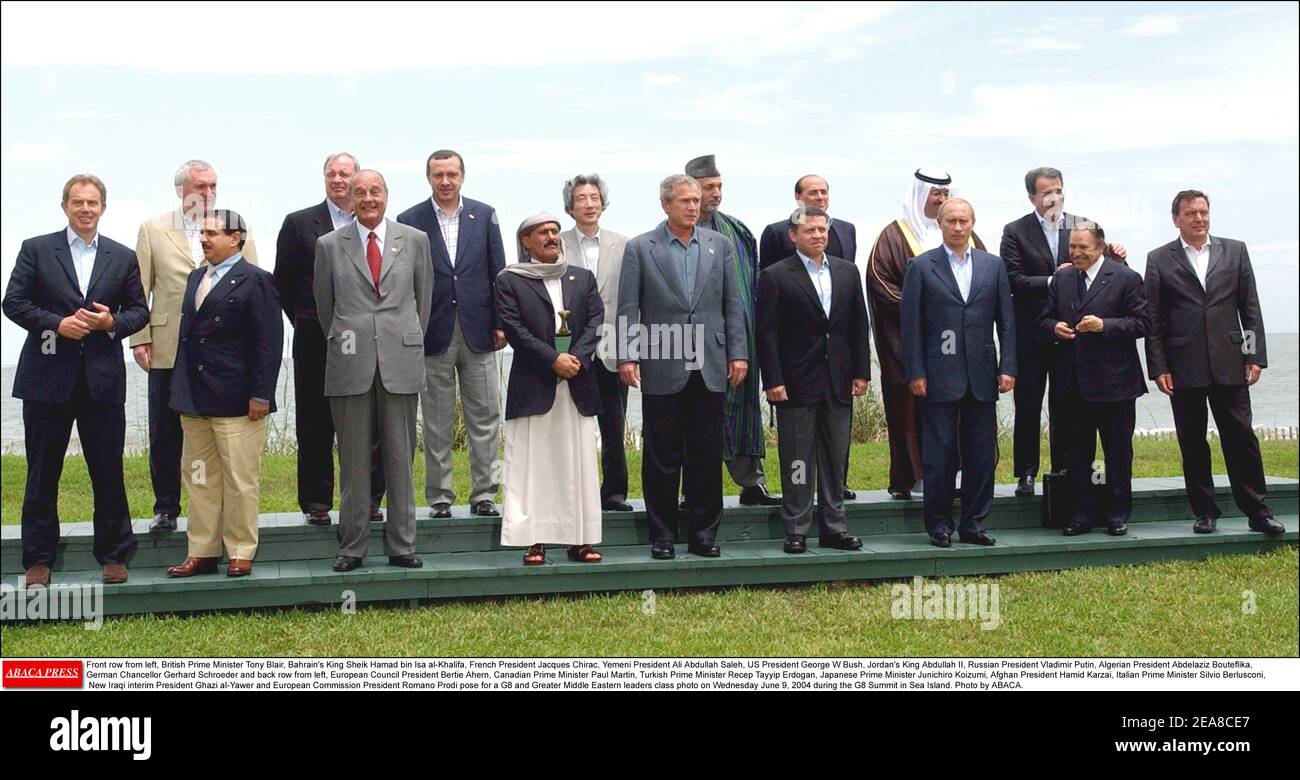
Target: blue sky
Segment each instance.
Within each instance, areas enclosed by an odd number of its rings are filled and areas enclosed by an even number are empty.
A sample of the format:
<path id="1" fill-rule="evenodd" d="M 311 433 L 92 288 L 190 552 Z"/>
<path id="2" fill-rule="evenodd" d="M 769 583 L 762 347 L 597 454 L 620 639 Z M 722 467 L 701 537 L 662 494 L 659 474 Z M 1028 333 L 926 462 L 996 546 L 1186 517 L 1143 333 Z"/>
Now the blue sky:
<path id="1" fill-rule="evenodd" d="M 1176 236 L 1167 212 L 1173 192 L 1190 186 L 1207 191 L 1212 199 L 1212 233 L 1248 241 L 1270 331 L 1298 331 L 1298 16 L 1295 4 L 622 4 L 395 4 L 335 5 L 222 4 L 220 13 L 187 19 L 182 5 L 4 4 L 0 80 L 3 87 L 0 264 L 6 286 L 21 240 L 65 224 L 58 202 L 62 183 L 75 172 L 96 172 L 110 189 L 102 233 L 131 245 L 143 218 L 177 206 L 170 176 L 186 158 L 206 158 L 219 172 L 219 204 L 245 214 L 267 267 L 283 215 L 322 200 L 321 162 L 329 151 L 348 150 L 387 176 L 391 216 L 430 194 L 422 169 L 429 151 L 446 146 L 462 152 L 468 166 L 464 195 L 496 205 L 507 237 L 526 214 L 545 209 L 561 214 L 560 184 L 575 173 L 598 171 L 612 186 L 605 226 L 629 234 L 645 232 L 661 219 L 656 183 L 696 154 L 715 153 L 724 178 L 724 208 L 758 231 L 793 208 L 793 180 L 814 171 L 831 181 L 832 215 L 857 223 L 864 256 L 874 235 L 897 215 L 912 170 L 924 164 L 945 167 L 977 210 L 977 232 L 995 247 L 1003 224 L 1029 211 L 1021 177 L 1034 165 L 1053 165 L 1064 170 L 1068 210 L 1097 218 L 1142 271 L 1146 253 Z M 2 363 L 15 363 L 23 333 L 4 320 Z"/>

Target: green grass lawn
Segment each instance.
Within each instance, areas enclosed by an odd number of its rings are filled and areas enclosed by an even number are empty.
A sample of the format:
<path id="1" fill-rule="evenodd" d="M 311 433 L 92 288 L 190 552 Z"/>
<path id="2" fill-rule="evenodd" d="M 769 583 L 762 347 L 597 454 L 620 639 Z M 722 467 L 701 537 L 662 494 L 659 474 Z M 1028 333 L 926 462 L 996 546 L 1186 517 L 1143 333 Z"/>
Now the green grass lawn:
<path id="1" fill-rule="evenodd" d="M 926 581 L 998 585 L 1000 623 L 988 631 L 972 620 L 902 620 L 891 617 L 897 581 L 829 583 L 804 586 L 656 591 L 651 612 L 642 593 L 445 601 L 416 607 L 371 604 L 348 615 L 334 609 L 269 610 L 189 616 L 136 616 L 107 619 L 99 631 L 86 631 L 80 623 L 4 625 L 2 650 L 5 657 L 188 656 L 944 656 L 1296 656 L 1300 638 L 1300 553 L 1292 546 L 1266 554 L 1217 557 L 1208 560 Z M 269 455 L 264 458 L 261 504 L 263 511 L 295 511 L 293 456 Z M 1135 476 L 1170 476 L 1182 471 L 1173 441 L 1135 441 Z M 884 488 L 888 455 L 884 444 L 854 445 L 850 483 L 856 488 Z M 73 457 L 65 474 L 60 509 L 65 520 L 88 520 L 92 501 L 83 462 Z M 21 457 L 3 457 L 3 522 L 18 522 L 25 465 Z M 146 516 L 151 503 L 146 459 L 128 457 L 126 471 L 133 515 Z M 1297 442 L 1262 442 L 1266 472 L 1297 478 Z M 464 453 L 456 453 L 456 489 L 462 496 L 468 487 Z M 1010 481 L 1010 443 L 1003 442 L 998 481 Z M 639 453 L 629 453 L 633 496 L 639 496 Z M 776 452 L 769 450 L 768 474 L 777 475 Z M 1215 471 L 1225 471 L 1216 446 Z M 421 462 L 416 458 L 417 486 L 422 484 Z M 1250 595 L 1255 611 L 1242 609 Z"/>
<path id="2" fill-rule="evenodd" d="M 299 511 L 296 498 L 296 456 L 289 454 L 267 454 L 263 455 L 260 504 L 262 513 Z M 93 515 L 93 494 L 83 457 L 68 457 L 61 485 L 59 512 L 63 521 L 88 521 Z M 883 489 L 887 487 L 888 449 L 885 443 L 853 444 L 851 449 L 849 485 L 857 489 Z M 1170 476 L 1182 473 L 1178 447 L 1173 441 L 1135 440 L 1134 477 Z M 0 520 L 5 524 L 19 524 L 27 463 L 22 455 L 4 455 L 0 461 Z M 153 498 L 146 456 L 128 456 L 123 463 L 132 517 L 152 517 Z M 1261 443 L 1266 474 L 1297 478 L 1297 441 L 1267 441 Z M 467 502 L 469 486 L 468 455 L 462 450 L 453 452 L 455 490 L 461 503 Z M 641 497 L 641 451 L 628 451 L 629 497 Z M 997 474 L 998 483 L 1015 482 L 1011 472 L 1011 441 L 1002 441 Z M 780 492 L 779 463 L 775 447 L 768 447 L 765 468 L 772 492 Z M 417 507 L 423 505 L 424 458 L 417 456 L 413 465 Z M 1227 473 L 1218 445 L 1212 447 L 1215 473 Z M 740 491 L 723 468 L 724 494 L 733 495 Z M 186 497 L 182 494 L 183 514 Z"/>

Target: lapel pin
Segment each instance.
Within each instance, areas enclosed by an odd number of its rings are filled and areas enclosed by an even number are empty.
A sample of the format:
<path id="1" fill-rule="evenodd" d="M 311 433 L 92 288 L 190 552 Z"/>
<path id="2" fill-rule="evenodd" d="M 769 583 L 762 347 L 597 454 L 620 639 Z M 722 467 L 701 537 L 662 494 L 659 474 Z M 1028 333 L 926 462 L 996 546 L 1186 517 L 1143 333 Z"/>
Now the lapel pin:
<path id="1" fill-rule="evenodd" d="M 713 254 L 716 252 L 711 248 L 708 250 L 709 254 Z"/>
<path id="2" fill-rule="evenodd" d="M 468 214 L 468 218 L 472 220 L 475 219 L 475 215 L 471 213 L 472 214 Z"/>
<path id="3" fill-rule="evenodd" d="M 575 280 L 575 276 L 571 275 L 568 278 L 569 281 L 573 281 Z"/>

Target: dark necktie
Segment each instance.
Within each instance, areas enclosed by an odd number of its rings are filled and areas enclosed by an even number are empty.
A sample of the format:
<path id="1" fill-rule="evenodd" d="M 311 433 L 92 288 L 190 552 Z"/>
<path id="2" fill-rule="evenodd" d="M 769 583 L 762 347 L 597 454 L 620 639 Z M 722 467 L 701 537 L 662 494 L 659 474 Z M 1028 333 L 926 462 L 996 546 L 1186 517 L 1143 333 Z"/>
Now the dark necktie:
<path id="1" fill-rule="evenodd" d="M 380 297 L 379 288 L 379 284 L 382 255 L 381 249 L 378 247 L 376 232 L 370 231 L 367 246 L 367 260 L 371 273 L 377 298 Z"/>
<path id="2" fill-rule="evenodd" d="M 1078 271 L 1077 292 L 1077 298 L 1080 305 L 1082 305 L 1087 289 L 1087 276 L 1085 271 Z"/>

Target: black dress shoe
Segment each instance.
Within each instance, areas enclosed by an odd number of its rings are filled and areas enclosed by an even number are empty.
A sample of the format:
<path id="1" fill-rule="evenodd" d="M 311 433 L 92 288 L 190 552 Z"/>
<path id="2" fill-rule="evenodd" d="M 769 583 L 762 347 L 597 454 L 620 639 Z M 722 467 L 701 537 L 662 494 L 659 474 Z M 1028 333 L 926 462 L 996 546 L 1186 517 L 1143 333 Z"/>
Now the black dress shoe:
<path id="1" fill-rule="evenodd" d="M 470 510 L 472 515 L 492 517 L 496 517 L 500 516 L 493 501 L 489 499 L 485 499 L 473 505 Z"/>
<path id="2" fill-rule="evenodd" d="M 764 486 L 758 485 L 743 488 L 739 497 L 739 503 L 744 506 L 779 506 L 782 502 L 780 495 L 773 495 L 768 492 Z"/>
<path id="3" fill-rule="evenodd" d="M 1117 522 L 1109 525 L 1106 532 L 1108 535 L 1115 536 L 1121 536 L 1126 535 L 1128 528 L 1127 524 L 1123 522 Z"/>
<path id="4" fill-rule="evenodd" d="M 888 492 L 891 499 L 896 500 L 911 500 L 912 497 L 910 491 L 902 490 L 903 491 L 891 489 Z"/>
<path id="5" fill-rule="evenodd" d="M 389 556 L 388 561 L 390 565 L 412 569 L 423 567 L 423 561 L 419 558 L 412 554 L 396 556 Z"/>
<path id="6" fill-rule="evenodd" d="M 451 518 L 451 505 L 444 503 L 433 504 L 429 512 L 429 517 L 433 519 L 447 519 Z"/>
<path id="7" fill-rule="evenodd" d="M 176 530 L 177 526 L 176 516 L 168 513 L 158 513 L 153 520 L 149 528 L 149 532 L 155 534 L 166 534 Z"/>
<path id="8" fill-rule="evenodd" d="M 845 534 L 841 534 L 832 536 L 819 538 L 819 547 L 826 548 L 850 551 L 862 549 L 862 542 L 860 538 Z"/>
<path id="9" fill-rule="evenodd" d="M 1034 484 L 1035 476 L 1031 474 L 1027 474 L 1020 477 L 1018 485 L 1014 492 L 1017 497 L 1032 497 L 1035 492 Z"/>
<path id="10" fill-rule="evenodd" d="M 792 534 L 787 536 L 783 548 L 785 553 L 790 554 L 800 554 L 806 552 L 806 536 Z"/>
<path id="11" fill-rule="evenodd" d="M 843 500 L 857 500 L 857 493 L 852 489 L 845 487 L 843 490 Z"/>
<path id="12" fill-rule="evenodd" d="M 1217 519 L 1209 516 L 1201 516 L 1196 518 L 1193 527 L 1194 533 L 1204 534 L 1213 533 L 1216 529 Z"/>
<path id="13" fill-rule="evenodd" d="M 338 555 L 335 560 L 332 567 L 335 572 L 347 572 L 361 567 L 363 562 L 362 558 L 344 555 Z"/>
<path id="14" fill-rule="evenodd" d="M 991 546 L 995 544 L 995 540 L 983 531 L 974 534 L 960 533 L 959 538 L 962 543 L 972 544 L 986 546 Z"/>
<path id="15" fill-rule="evenodd" d="M 625 500 L 621 499 L 611 499 L 604 502 L 602 507 L 604 511 L 629 512 L 634 510 L 633 506 Z"/>
<path id="16" fill-rule="evenodd" d="M 312 510 L 304 514 L 304 519 L 307 524 L 312 525 L 327 526 L 331 524 L 331 519 L 328 510 Z"/>
<path id="17" fill-rule="evenodd" d="M 688 546 L 688 551 L 693 554 L 698 556 L 711 558 L 720 556 L 720 547 L 714 542 L 711 541 L 702 543 L 693 543 Z"/>
<path id="18" fill-rule="evenodd" d="M 1270 536 L 1285 534 L 1286 528 L 1272 516 L 1267 516 L 1250 520 L 1248 523 L 1250 530 L 1264 533 Z"/>
<path id="19" fill-rule="evenodd" d="M 1064 536 L 1074 536 L 1091 533 L 1092 527 L 1081 523 L 1071 521 L 1062 532 Z"/>
<path id="20" fill-rule="evenodd" d="M 667 560 L 675 558 L 675 549 L 672 542 L 662 541 L 652 543 L 651 554 L 653 559 L 660 560 Z"/>
<path id="21" fill-rule="evenodd" d="M 948 548 L 951 546 L 950 535 L 946 533 L 940 533 L 936 534 L 930 534 L 929 539 L 929 543 L 934 546 L 941 548 Z"/>

